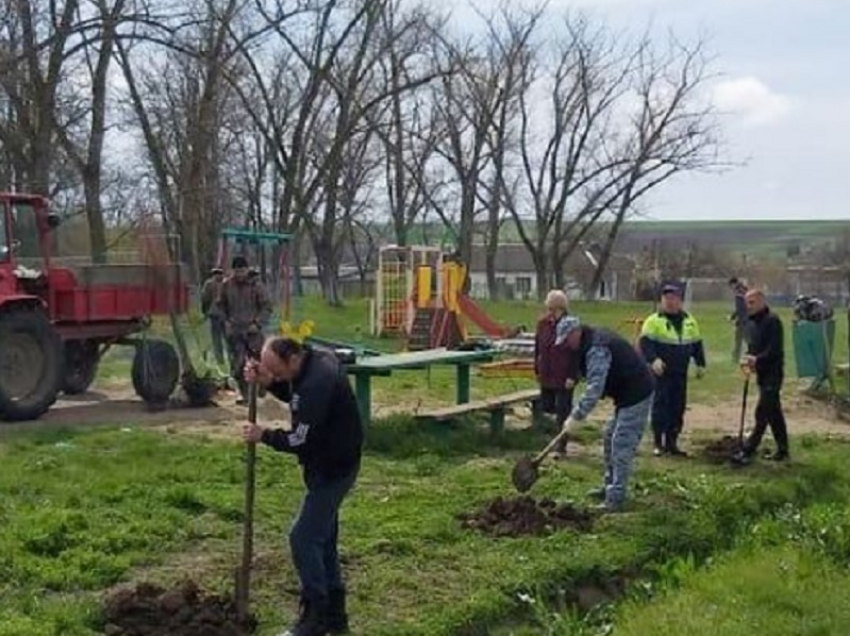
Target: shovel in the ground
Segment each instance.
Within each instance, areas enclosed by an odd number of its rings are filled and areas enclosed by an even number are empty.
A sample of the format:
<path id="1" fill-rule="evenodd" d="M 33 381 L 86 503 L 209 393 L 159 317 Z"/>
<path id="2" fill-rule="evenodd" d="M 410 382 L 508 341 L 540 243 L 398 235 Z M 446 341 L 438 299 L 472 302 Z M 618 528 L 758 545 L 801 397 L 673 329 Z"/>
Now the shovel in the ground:
<path id="1" fill-rule="evenodd" d="M 557 434 L 539 454 L 533 457 L 526 456 L 518 460 L 512 471 L 512 480 L 515 487 L 518 491 L 524 493 L 531 489 L 531 488 L 537 480 L 539 475 L 539 466 L 542 462 L 552 451 L 555 447 L 567 437 L 569 429 L 572 424 L 572 420 L 568 419 L 561 431 Z"/>
<path id="2" fill-rule="evenodd" d="M 253 520 L 256 474 L 256 444 L 246 441 L 245 515 L 243 522 L 243 543 L 242 562 L 236 573 L 235 597 L 238 619 L 242 625 L 247 624 L 249 617 L 249 597 L 253 550 Z M 257 424 L 257 409 L 258 387 L 257 382 L 252 382 L 249 386 L 248 421 L 252 424 Z"/>

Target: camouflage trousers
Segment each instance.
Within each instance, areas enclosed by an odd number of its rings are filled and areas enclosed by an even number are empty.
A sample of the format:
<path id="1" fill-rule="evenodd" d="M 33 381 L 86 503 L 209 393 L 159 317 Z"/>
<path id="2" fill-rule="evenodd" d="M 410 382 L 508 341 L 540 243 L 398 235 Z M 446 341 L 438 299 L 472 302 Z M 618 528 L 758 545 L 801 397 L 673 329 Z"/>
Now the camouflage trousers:
<path id="1" fill-rule="evenodd" d="M 605 502 L 607 506 L 616 508 L 622 506 L 626 498 L 628 481 L 633 470 L 634 457 L 643 435 L 650 413 L 654 397 L 651 394 L 648 398 L 636 404 L 626 407 L 618 408 L 606 426 L 604 441 L 605 474 L 604 478 L 605 492 Z"/>

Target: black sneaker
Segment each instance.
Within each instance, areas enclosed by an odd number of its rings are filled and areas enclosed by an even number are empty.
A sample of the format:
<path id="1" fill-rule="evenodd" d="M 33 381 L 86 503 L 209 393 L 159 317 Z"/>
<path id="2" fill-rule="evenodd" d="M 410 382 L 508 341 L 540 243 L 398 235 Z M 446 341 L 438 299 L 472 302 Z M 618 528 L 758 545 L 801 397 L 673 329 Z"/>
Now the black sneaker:
<path id="1" fill-rule="evenodd" d="M 328 615 L 328 604 L 327 600 L 317 601 L 313 600 L 301 599 L 300 614 L 298 619 L 294 625 L 288 630 L 282 633 L 280 636 L 326 636 L 329 634 Z"/>
<path id="2" fill-rule="evenodd" d="M 328 606 L 327 623 L 330 634 L 345 634 L 349 633 L 349 625 L 346 610 L 346 593 L 344 589 L 330 590 L 328 600 Z"/>
<path id="3" fill-rule="evenodd" d="M 744 451 L 737 451 L 731 458 L 731 462 L 733 466 L 739 466 L 741 467 L 750 465 L 752 462 L 752 454 L 748 452 Z"/>
<path id="4" fill-rule="evenodd" d="M 676 446 L 677 447 L 667 448 L 666 453 L 672 456 L 682 458 L 688 458 L 688 453 L 682 450 Z"/>

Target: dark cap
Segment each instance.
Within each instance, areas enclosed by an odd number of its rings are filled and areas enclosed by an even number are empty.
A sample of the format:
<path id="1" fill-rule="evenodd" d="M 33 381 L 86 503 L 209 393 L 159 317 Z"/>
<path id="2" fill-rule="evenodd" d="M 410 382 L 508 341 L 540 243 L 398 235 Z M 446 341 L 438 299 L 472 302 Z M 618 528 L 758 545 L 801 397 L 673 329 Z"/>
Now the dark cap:
<path id="1" fill-rule="evenodd" d="M 231 266 L 233 269 L 246 268 L 248 267 L 248 262 L 245 257 L 240 255 L 241 256 L 236 256 L 232 258 Z"/>
<path id="2" fill-rule="evenodd" d="M 671 284 L 667 284 L 662 287 L 661 294 L 662 296 L 668 294 L 674 294 L 678 296 L 682 296 L 682 291 L 680 287 L 676 285 Z"/>

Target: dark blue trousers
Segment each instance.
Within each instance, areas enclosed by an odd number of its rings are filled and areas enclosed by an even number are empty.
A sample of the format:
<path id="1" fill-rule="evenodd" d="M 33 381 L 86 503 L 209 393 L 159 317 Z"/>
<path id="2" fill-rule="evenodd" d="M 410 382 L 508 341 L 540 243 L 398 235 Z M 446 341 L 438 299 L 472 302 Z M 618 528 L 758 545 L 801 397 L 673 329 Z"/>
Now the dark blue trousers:
<path id="1" fill-rule="evenodd" d="M 664 449 L 671 450 L 677 447 L 678 438 L 683 428 L 687 397 L 687 374 L 678 374 L 676 375 L 662 375 L 656 379 L 656 387 L 651 414 L 651 421 L 655 446 Z"/>
<path id="2" fill-rule="evenodd" d="M 325 599 L 330 591 L 344 589 L 338 553 L 339 510 L 344 499 L 354 485 L 358 472 L 356 467 L 351 473 L 340 478 L 331 479 L 319 474 L 305 474 L 307 492 L 289 535 L 292 559 L 300 580 L 302 596 L 309 600 Z"/>

